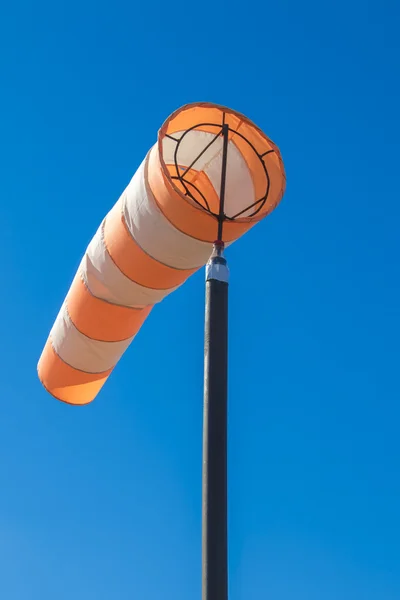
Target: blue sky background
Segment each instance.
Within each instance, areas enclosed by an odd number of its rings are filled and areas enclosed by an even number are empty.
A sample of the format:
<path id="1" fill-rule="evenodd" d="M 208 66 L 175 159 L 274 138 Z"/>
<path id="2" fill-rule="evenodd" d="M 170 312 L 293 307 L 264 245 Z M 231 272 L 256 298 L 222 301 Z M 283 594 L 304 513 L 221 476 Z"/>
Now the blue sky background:
<path id="1" fill-rule="evenodd" d="M 368 1 L 192 2 L 17 1 L 4 3 L 0 11 L 1 316 L 0 375 L 0 597 L 9 600 L 184 600 L 201 597 L 201 458 L 204 273 L 199 273 L 155 310 L 94 404 L 78 410 L 56 402 L 41 388 L 35 371 L 38 357 L 85 248 L 101 220 L 127 184 L 169 113 L 188 101 L 206 100 L 225 104 L 248 115 L 280 145 L 287 171 L 288 189 L 281 206 L 228 252 L 231 274 L 230 317 L 230 600 L 392 600 L 400 598 L 400 539 L 399 340 L 400 336 L 399 233 L 399 5 L 393 0 Z"/>

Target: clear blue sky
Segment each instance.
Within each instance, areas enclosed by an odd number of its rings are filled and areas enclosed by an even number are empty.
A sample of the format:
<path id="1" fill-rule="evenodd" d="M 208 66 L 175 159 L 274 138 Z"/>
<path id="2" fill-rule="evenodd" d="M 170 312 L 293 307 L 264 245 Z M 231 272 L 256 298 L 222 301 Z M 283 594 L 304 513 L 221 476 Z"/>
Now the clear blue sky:
<path id="1" fill-rule="evenodd" d="M 288 188 L 281 206 L 228 252 L 231 274 L 230 319 L 230 600 L 394 600 L 400 598 L 400 422 L 399 145 L 399 4 L 389 1 L 213 2 L 32 2 L 5 2 L 0 13 L 1 316 L 0 521 L 0 597 L 9 600 L 184 600 L 201 597 L 201 459 L 204 275 L 202 271 L 155 310 L 96 401 L 83 409 L 57 403 L 42 388 L 36 376 L 37 359 L 88 241 L 137 168 L 167 115 L 183 103 L 202 100 L 225 104 L 250 116 L 280 146 L 287 170 Z"/>

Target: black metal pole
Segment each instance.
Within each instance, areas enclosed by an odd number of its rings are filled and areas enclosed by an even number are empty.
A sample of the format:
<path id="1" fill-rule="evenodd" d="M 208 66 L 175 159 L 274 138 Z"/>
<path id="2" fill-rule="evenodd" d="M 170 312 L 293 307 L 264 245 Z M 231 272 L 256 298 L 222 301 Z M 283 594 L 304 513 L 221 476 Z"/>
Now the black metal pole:
<path id="1" fill-rule="evenodd" d="M 203 529 L 202 536 L 202 600 L 227 600 L 228 596 L 227 482 L 227 382 L 228 360 L 228 278 L 229 274 L 226 260 L 223 255 L 222 229 L 224 217 L 224 206 L 229 126 L 223 124 L 222 133 L 224 137 L 223 146 L 219 218 L 218 223 L 218 238 L 214 245 L 214 250 L 206 268 L 205 344 L 204 353 L 204 411 L 203 434 L 203 487 L 202 510 Z"/>
<path id="2" fill-rule="evenodd" d="M 227 537 L 227 376 L 228 324 L 228 270 L 225 259 L 221 254 L 221 250 L 217 247 L 207 266 L 206 288 L 205 335 L 204 396 L 203 452 L 203 497 L 202 512 L 203 524 L 202 547 L 203 553 L 202 576 L 202 600 L 228 600 Z"/>

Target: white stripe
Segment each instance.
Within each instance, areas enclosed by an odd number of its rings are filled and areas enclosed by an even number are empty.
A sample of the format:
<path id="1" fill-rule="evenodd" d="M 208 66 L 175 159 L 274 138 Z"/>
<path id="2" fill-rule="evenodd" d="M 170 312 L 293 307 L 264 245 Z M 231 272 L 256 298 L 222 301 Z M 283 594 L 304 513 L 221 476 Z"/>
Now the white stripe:
<path id="1" fill-rule="evenodd" d="M 115 304 L 130 307 L 141 307 L 155 304 L 159 302 L 170 293 L 180 286 L 166 290 L 157 290 L 144 287 L 132 281 L 121 272 L 113 261 L 106 249 L 103 236 L 104 220 L 103 223 L 96 233 L 89 245 L 81 264 L 80 270 L 84 280 L 93 296 Z"/>
<path id="2" fill-rule="evenodd" d="M 229 217 L 233 217 L 247 207 L 252 205 L 256 200 L 254 187 L 251 175 L 246 163 L 242 155 L 234 143 L 229 142 L 228 147 L 225 198 L 224 208 L 225 214 Z M 213 185 L 214 189 L 218 190 L 218 196 L 220 190 L 222 167 L 222 148 L 218 155 L 211 161 L 208 164 L 204 171 Z M 244 212 L 239 216 L 243 217 L 255 211 L 252 207 L 249 211 Z"/>
<path id="3" fill-rule="evenodd" d="M 253 181 L 247 164 L 239 150 L 233 142 L 229 140 L 228 149 L 228 154 L 226 184 L 225 211 L 226 216 L 232 217 L 256 201 Z M 223 139 L 220 135 L 194 164 L 192 168 L 204 172 L 210 180 L 218 196 L 220 191 L 222 163 Z M 177 158 L 179 166 L 188 167 L 204 148 L 215 138 L 215 134 L 201 131 L 192 130 L 185 135 L 178 149 Z M 177 143 L 166 136 L 163 140 L 163 158 L 166 164 L 174 165 L 174 155 Z M 254 212 L 254 207 L 239 216 L 243 217 Z M 184 132 L 178 132 L 173 135 L 178 139 L 182 136 Z"/>
<path id="4" fill-rule="evenodd" d="M 184 130 L 172 134 L 178 140 L 184 135 L 183 139 L 179 144 L 177 159 L 180 166 L 188 167 L 205 147 L 212 141 L 214 141 L 207 150 L 196 161 L 192 168 L 199 170 L 204 170 L 208 163 L 213 160 L 216 155 L 222 151 L 223 143 L 222 135 L 216 138 L 215 134 L 202 131 L 191 130 L 185 134 Z M 174 156 L 177 145 L 177 142 L 165 136 L 162 141 L 163 157 L 166 164 L 175 165 Z M 218 129 L 216 126 L 215 133 L 218 133 Z"/>
<path id="5" fill-rule="evenodd" d="M 142 163 L 127 187 L 121 199 L 123 212 L 127 226 L 132 236 L 142 250 L 159 262 L 176 269 L 189 269 L 201 267 L 206 263 L 212 252 L 212 244 L 197 240 L 177 230 L 164 216 L 158 207 L 150 188 L 146 183 L 146 171 L 149 154 Z"/>
<path id="6" fill-rule="evenodd" d="M 88 373 L 100 373 L 114 367 L 135 336 L 123 341 L 113 342 L 96 341 L 89 338 L 78 331 L 72 322 L 69 316 L 64 303 L 50 333 L 51 340 L 55 351 L 62 360 L 72 367 Z"/>

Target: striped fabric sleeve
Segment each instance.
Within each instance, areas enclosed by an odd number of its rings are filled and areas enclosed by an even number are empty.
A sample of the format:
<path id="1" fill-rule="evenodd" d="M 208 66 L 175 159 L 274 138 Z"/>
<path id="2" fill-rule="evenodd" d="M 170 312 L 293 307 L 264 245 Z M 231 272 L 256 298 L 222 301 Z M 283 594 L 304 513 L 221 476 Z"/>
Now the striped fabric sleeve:
<path id="1" fill-rule="evenodd" d="M 213 213 L 218 213 L 222 160 L 221 122 L 229 124 L 229 135 L 225 209 L 224 240 L 227 245 L 232 243 L 275 208 L 283 196 L 285 185 L 285 173 L 279 149 L 247 118 L 229 109 L 211 104 L 186 105 L 169 117 L 159 132 L 157 143 L 153 146 L 119 199 L 106 216 L 85 252 L 78 271 L 52 328 L 38 364 L 39 378 L 48 392 L 61 401 L 78 405 L 87 404 L 94 399 L 155 305 L 185 282 L 190 276 L 208 261 L 217 232 L 217 222 Z M 267 196 L 257 213 L 253 207 L 266 191 Z M 177 179 L 177 170 L 185 176 Z"/>

